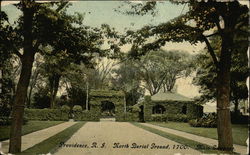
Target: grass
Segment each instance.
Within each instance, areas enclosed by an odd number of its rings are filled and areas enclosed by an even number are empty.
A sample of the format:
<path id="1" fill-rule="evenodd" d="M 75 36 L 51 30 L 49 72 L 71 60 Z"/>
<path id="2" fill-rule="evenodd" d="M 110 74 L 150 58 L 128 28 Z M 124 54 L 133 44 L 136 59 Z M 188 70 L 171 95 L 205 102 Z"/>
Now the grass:
<path id="1" fill-rule="evenodd" d="M 55 135 L 45 140 L 40 143 L 39 143 L 28 149 L 18 154 L 18 155 L 22 155 L 39 154 L 45 154 L 51 152 L 49 153 L 54 153 L 58 148 L 60 143 L 63 142 L 67 141 L 73 134 L 85 124 L 85 122 L 80 122 L 73 125 L 74 126 L 69 127 Z"/>
<path id="2" fill-rule="evenodd" d="M 188 123 L 174 122 L 169 122 L 165 123 L 163 122 L 151 122 L 151 124 L 157 125 L 163 127 L 165 127 L 178 130 L 197 135 L 214 139 L 217 139 L 217 128 L 211 128 L 195 127 L 191 127 Z M 233 136 L 233 140 L 234 144 L 237 144 L 246 146 L 246 141 L 248 137 L 248 126 L 246 125 L 237 125 L 233 124 L 232 127 Z"/>
<path id="3" fill-rule="evenodd" d="M 27 124 L 23 125 L 22 130 L 22 135 L 28 134 L 39 130 L 47 128 L 52 126 L 57 125 L 61 123 L 63 123 L 63 121 L 28 121 Z M 4 140 L 9 139 L 10 131 L 10 126 L 0 126 L 0 141 Z"/>
<path id="4" fill-rule="evenodd" d="M 208 154 L 212 154 L 210 153 L 217 154 L 227 154 L 225 153 L 234 154 L 238 154 L 234 152 L 228 152 L 217 150 L 214 148 L 208 145 L 204 144 L 188 139 L 178 136 L 168 133 L 162 131 L 157 129 L 153 128 L 137 123 L 131 123 L 134 125 L 141 128 L 156 134 L 168 139 L 169 139 L 176 142 L 184 145 L 196 150 L 200 151 L 201 153 Z"/>

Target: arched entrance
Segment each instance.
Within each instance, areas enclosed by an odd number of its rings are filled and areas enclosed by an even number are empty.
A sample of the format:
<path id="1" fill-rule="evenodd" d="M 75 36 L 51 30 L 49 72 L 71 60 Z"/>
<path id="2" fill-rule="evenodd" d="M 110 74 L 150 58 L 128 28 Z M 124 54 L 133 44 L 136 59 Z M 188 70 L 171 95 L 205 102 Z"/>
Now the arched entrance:
<path id="1" fill-rule="evenodd" d="M 101 117 L 104 118 L 110 118 L 115 117 L 115 104 L 109 101 L 101 101 Z"/>
<path id="2" fill-rule="evenodd" d="M 119 120 L 124 117 L 124 93 L 120 91 L 108 90 L 92 90 L 90 93 L 90 103 L 89 101 L 90 109 L 90 113 L 100 120 L 100 118 L 115 118 L 116 121 Z"/>

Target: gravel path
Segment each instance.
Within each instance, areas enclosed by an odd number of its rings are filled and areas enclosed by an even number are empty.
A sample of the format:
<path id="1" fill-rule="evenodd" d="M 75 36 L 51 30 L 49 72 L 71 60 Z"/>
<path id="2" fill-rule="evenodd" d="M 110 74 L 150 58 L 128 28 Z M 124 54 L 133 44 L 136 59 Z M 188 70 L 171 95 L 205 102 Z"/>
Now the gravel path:
<path id="1" fill-rule="evenodd" d="M 179 136 L 196 141 L 201 143 L 206 144 L 210 146 L 216 146 L 218 145 L 218 141 L 214 139 L 204 137 L 188 133 L 172 129 L 158 126 L 156 125 L 145 123 L 140 123 L 143 125 L 151 127 L 168 133 L 174 134 L 178 136 Z M 234 151 L 241 154 L 247 154 L 247 147 L 245 146 L 238 145 L 234 144 Z"/>
<path id="2" fill-rule="evenodd" d="M 131 124 L 126 122 L 112 122 L 107 121 L 103 122 L 88 122 L 81 128 L 66 142 L 60 144 L 61 146 L 59 150 L 54 154 L 59 155 L 95 155 L 168 155 L 179 154 L 177 153 L 194 155 L 195 154 L 199 154 L 201 153 L 191 148 L 183 149 L 173 149 L 173 147 L 177 148 L 179 144 L 173 141 L 167 139 L 155 134 L 142 129 Z M 133 146 L 139 147 L 137 148 L 132 148 Z M 120 148 L 112 148 L 115 146 Z"/>
<path id="3" fill-rule="evenodd" d="M 71 126 L 77 122 L 65 122 L 51 127 L 34 132 L 26 135 L 22 136 L 22 148 L 21 150 L 23 151 L 43 141 L 67 128 Z M 9 148 L 9 140 L 6 140 L 1 142 L 1 146 L 0 151 L 7 153 Z"/>

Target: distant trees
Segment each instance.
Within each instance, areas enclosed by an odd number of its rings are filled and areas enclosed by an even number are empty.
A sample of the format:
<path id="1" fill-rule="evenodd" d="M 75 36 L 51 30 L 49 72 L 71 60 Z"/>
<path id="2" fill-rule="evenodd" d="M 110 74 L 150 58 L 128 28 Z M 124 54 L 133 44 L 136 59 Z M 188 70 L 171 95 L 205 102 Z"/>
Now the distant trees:
<path id="1" fill-rule="evenodd" d="M 141 78 L 139 74 L 139 68 L 135 61 L 133 60 L 125 60 L 120 64 L 119 68 L 116 68 L 112 70 L 112 74 L 114 74 L 113 78 L 112 79 L 112 85 L 113 89 L 120 90 L 122 90 L 124 93 L 125 94 L 126 106 L 131 106 L 137 103 L 138 99 L 144 94 L 144 90 L 141 87 Z"/>
<path id="2" fill-rule="evenodd" d="M 192 59 L 191 55 L 185 52 L 181 51 L 168 51 L 161 50 L 157 51 L 151 51 L 147 54 L 144 56 L 142 56 L 141 60 L 137 62 L 139 69 L 139 74 L 144 84 L 143 84 L 145 88 L 149 91 L 151 95 L 153 95 L 157 93 L 161 90 L 164 92 L 168 91 L 172 91 L 172 89 L 173 89 L 177 79 L 183 77 L 187 77 L 192 72 L 193 68 Z"/>

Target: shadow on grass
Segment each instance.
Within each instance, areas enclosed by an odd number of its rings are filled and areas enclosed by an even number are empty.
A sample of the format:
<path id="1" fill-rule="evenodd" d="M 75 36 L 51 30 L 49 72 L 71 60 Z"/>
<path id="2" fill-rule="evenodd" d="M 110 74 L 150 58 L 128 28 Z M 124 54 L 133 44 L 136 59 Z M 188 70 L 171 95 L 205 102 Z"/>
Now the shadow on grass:
<path id="1" fill-rule="evenodd" d="M 153 128 L 137 123 L 130 123 L 138 127 L 146 130 L 150 132 L 154 133 L 163 137 L 171 140 L 189 147 L 193 149 L 198 150 L 200 152 L 204 154 L 239 154 L 235 152 L 231 152 L 225 151 L 217 150 L 217 148 L 204 144 L 188 139 L 165 132 L 162 131 L 157 129 Z"/>
<path id="2" fill-rule="evenodd" d="M 79 129 L 86 123 L 84 122 L 79 122 L 73 125 L 74 126 L 69 127 L 53 136 L 41 142 L 26 150 L 18 154 L 19 155 L 23 155 L 40 154 L 45 154 L 50 153 L 52 154 L 57 151 L 58 148 L 60 143 L 65 142 Z"/>

